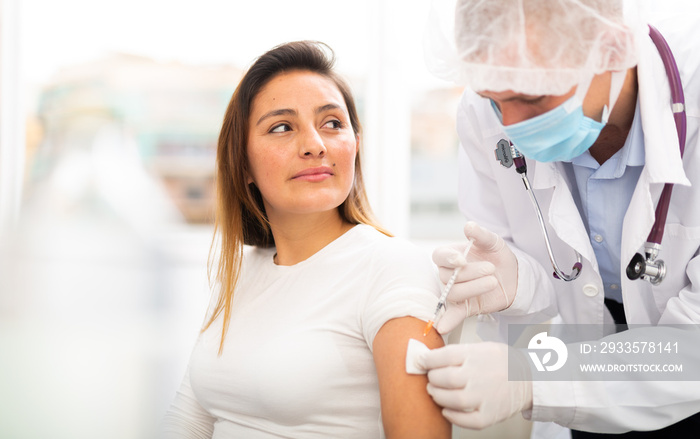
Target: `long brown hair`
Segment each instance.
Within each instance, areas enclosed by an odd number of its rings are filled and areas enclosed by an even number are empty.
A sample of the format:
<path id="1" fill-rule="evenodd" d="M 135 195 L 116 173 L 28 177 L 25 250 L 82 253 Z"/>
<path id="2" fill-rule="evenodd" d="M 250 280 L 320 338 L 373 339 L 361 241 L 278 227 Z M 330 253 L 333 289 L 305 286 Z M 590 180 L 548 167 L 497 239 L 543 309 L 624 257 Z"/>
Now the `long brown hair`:
<path id="1" fill-rule="evenodd" d="M 226 111 L 218 141 L 216 168 L 217 203 L 214 236 L 210 250 L 208 267 L 210 282 L 217 246 L 217 235 L 220 235 L 218 267 L 216 273 L 216 283 L 220 290 L 217 302 L 203 328 L 202 333 L 223 313 L 223 322 L 219 354 L 223 351 L 223 346 L 230 319 L 231 305 L 235 287 L 239 278 L 244 244 L 262 247 L 274 247 L 274 241 L 260 192 L 253 182 L 248 185 L 249 165 L 247 148 L 250 110 L 254 99 L 266 84 L 277 75 L 294 70 L 308 71 L 328 78 L 334 82 L 344 99 L 355 135 L 360 136 L 361 127 L 354 100 L 347 83 L 333 71 L 335 60 L 333 50 L 322 42 L 299 41 L 280 45 L 260 56 L 246 72 L 233 94 Z M 338 208 L 342 219 L 352 224 L 367 224 L 390 236 L 374 219 L 365 191 L 361 169 L 360 150 L 355 157 L 355 171 L 353 185 L 347 198 Z"/>

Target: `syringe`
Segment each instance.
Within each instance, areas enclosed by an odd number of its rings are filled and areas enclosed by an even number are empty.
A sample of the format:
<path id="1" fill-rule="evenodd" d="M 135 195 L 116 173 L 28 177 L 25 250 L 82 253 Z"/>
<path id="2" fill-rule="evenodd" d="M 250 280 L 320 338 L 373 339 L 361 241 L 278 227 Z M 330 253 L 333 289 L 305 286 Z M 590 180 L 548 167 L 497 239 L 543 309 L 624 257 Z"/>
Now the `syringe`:
<path id="1" fill-rule="evenodd" d="M 447 297 L 462 267 L 463 266 L 457 266 L 452 275 L 448 281 L 439 299 L 434 315 L 433 319 L 428 322 L 423 332 L 423 336 L 427 336 L 427 335 L 430 330 L 438 321 L 439 317 L 441 317 L 440 310 L 445 307 Z M 465 261 L 467 257 L 473 244 L 473 238 L 469 238 L 464 251 L 463 254 Z"/>

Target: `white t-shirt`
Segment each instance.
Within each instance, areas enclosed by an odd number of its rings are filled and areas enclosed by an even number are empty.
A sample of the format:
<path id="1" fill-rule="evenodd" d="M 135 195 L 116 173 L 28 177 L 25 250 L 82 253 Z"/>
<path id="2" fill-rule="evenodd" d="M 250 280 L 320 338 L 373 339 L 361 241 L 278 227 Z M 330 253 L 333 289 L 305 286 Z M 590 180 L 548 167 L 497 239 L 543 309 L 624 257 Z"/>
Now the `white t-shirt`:
<path id="1" fill-rule="evenodd" d="M 381 421 L 378 382 L 372 354 L 373 339 L 382 325 L 394 317 L 413 316 L 426 321 L 432 317 L 440 290 L 439 280 L 428 255 L 406 241 L 385 236 L 370 226 L 358 225 L 306 260 L 292 266 L 278 266 L 273 263 L 274 249 L 245 248 L 240 282 L 235 290 L 230 323 L 222 355 L 218 357 L 222 317 L 199 337 L 191 357 L 188 372 L 166 418 L 167 437 L 205 438 L 384 438 Z"/>

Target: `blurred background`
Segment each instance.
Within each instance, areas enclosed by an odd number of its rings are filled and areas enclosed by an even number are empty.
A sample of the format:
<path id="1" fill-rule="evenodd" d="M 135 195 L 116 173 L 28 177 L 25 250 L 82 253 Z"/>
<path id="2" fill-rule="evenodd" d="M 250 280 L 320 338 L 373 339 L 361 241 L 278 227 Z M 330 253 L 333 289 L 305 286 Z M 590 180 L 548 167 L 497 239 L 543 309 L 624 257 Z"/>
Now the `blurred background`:
<path id="1" fill-rule="evenodd" d="M 455 112 L 461 89 L 430 76 L 423 62 L 422 34 L 430 3 L 420 0 L 357 0 L 350 2 L 260 0 L 256 1 L 102 0 L 0 0 L 0 438 L 104 439 L 152 438 L 180 382 L 208 303 L 207 258 L 212 236 L 215 145 L 226 105 L 242 73 L 259 54 L 282 42 L 304 39 L 323 40 L 336 51 L 337 67 L 353 87 L 363 125 L 364 171 L 372 205 L 381 222 L 393 232 L 430 250 L 440 243 L 460 239 L 463 222 L 457 208 L 457 188 Z M 499 433 L 484 431 L 478 437 L 499 437 Z M 515 427 L 526 437 L 523 425 Z"/>

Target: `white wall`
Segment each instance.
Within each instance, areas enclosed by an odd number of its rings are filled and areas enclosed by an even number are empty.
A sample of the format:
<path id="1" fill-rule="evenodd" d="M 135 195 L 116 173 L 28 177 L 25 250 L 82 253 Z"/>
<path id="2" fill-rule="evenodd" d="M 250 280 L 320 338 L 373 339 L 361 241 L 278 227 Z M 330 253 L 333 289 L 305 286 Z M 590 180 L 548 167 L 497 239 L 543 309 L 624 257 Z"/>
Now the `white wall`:
<path id="1" fill-rule="evenodd" d="M 23 177 L 24 161 L 24 121 L 22 115 L 22 83 L 20 77 L 19 25 L 20 19 L 19 0 L 0 0 L 0 235 L 15 225 L 19 208 Z"/>

